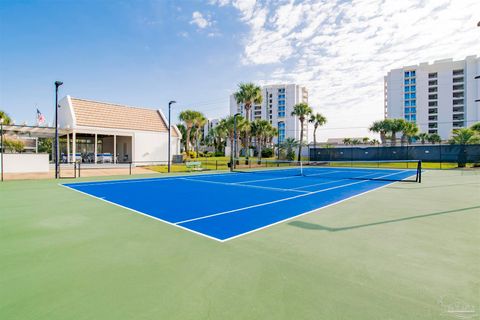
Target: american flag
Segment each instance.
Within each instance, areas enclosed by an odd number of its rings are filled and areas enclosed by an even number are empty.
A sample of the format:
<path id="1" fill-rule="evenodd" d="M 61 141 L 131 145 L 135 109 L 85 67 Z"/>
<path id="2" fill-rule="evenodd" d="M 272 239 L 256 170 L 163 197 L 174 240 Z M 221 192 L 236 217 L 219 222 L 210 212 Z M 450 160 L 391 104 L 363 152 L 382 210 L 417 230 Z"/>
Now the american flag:
<path id="1" fill-rule="evenodd" d="M 40 109 L 37 109 L 37 121 L 38 125 L 41 125 L 45 123 L 45 119 L 46 120 L 44 115 L 38 110 Z"/>

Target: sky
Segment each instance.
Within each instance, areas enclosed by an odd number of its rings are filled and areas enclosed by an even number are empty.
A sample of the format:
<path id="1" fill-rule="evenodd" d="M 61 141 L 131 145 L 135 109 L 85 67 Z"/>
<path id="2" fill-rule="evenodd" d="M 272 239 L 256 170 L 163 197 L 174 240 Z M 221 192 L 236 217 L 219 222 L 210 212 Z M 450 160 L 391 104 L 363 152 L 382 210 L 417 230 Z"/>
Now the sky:
<path id="1" fill-rule="evenodd" d="M 210 119 L 225 116 L 229 111 L 229 96 L 241 82 L 254 82 L 258 84 L 297 83 L 308 87 L 310 107 L 328 117 L 328 124 L 319 131 L 319 141 L 337 137 L 366 135 L 368 125 L 383 117 L 383 78 L 390 69 L 447 58 L 462 59 L 469 55 L 480 55 L 480 28 L 475 26 L 480 19 L 480 0 L 345 0 L 287 1 L 277 0 L 134 1 L 92 0 L 58 1 L 0 0 L 0 110 L 6 110 L 17 123 L 34 124 L 37 108 L 52 122 L 54 110 L 54 82 L 61 79 L 60 97 L 68 95 L 75 97 L 165 110 L 169 100 L 177 100 L 172 114 L 176 121 L 181 110 L 194 109 L 201 111 Z"/>

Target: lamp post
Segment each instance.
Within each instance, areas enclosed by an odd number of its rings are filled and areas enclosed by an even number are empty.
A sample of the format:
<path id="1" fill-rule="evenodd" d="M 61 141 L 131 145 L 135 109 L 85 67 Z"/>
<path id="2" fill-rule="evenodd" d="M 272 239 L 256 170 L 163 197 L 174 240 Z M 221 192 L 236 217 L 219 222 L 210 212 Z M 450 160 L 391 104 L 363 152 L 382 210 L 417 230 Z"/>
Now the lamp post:
<path id="1" fill-rule="evenodd" d="M 173 100 L 169 102 L 168 107 L 168 173 L 172 172 L 171 171 L 171 105 L 177 102 Z"/>
<path id="2" fill-rule="evenodd" d="M 4 158 L 3 156 L 4 152 L 3 133 L 3 128 L 4 118 L 0 118 L 0 140 L 1 150 L 0 148 L 1 156 L 1 161 L 0 159 L 1 165 L 1 181 L 5 180 L 4 179 Z"/>
<path id="3" fill-rule="evenodd" d="M 234 155 L 236 155 L 237 139 L 237 129 L 236 131 L 237 125 L 237 116 L 241 115 L 239 114 L 241 113 L 236 113 L 234 116 L 234 131 L 233 144 L 231 147 L 231 160 L 230 171 L 233 171 L 234 169 Z"/>
<path id="4" fill-rule="evenodd" d="M 62 84 L 63 86 L 63 82 L 59 81 L 56 81 L 55 84 L 55 179 L 59 179 L 59 146 L 58 127 L 58 89 Z"/>

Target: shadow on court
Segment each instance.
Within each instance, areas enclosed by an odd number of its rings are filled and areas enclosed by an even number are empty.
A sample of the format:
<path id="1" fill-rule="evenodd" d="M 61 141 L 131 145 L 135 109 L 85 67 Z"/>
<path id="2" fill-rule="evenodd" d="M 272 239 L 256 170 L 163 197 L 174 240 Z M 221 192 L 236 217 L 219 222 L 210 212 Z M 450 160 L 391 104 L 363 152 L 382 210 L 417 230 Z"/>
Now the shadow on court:
<path id="1" fill-rule="evenodd" d="M 385 224 L 394 223 L 411 220 L 425 218 L 440 215 L 455 213 L 477 209 L 480 209 L 480 206 L 473 206 L 475 207 L 470 207 L 438 212 L 408 217 L 396 219 L 382 221 L 366 224 L 355 225 L 346 227 L 337 227 L 339 228 L 325 226 L 317 224 L 301 221 L 297 221 L 289 222 L 288 225 L 304 229 L 313 230 L 320 230 L 332 232 L 344 231 Z"/>

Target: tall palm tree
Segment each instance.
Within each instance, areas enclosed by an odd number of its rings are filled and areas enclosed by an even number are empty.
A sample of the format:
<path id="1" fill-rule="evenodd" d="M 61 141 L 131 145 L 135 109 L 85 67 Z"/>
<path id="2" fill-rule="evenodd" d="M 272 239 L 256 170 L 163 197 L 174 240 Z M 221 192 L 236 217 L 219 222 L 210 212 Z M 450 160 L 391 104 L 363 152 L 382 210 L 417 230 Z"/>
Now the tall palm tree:
<path id="1" fill-rule="evenodd" d="M 179 115 L 179 119 L 184 122 L 186 129 L 186 134 L 185 151 L 188 157 L 190 144 L 191 138 L 190 134 L 191 136 L 192 129 L 199 114 L 199 112 L 192 110 L 183 110 Z"/>
<path id="2" fill-rule="evenodd" d="M 396 142 L 397 138 L 396 134 L 403 131 L 404 130 L 406 121 L 403 119 L 391 119 L 390 129 L 391 137 L 391 144 L 392 146 L 396 146 Z"/>
<path id="3" fill-rule="evenodd" d="M 200 142 L 202 130 L 207 122 L 207 118 L 201 113 L 197 111 L 197 115 L 193 122 L 194 122 L 195 133 L 194 135 L 195 143 L 195 147 L 197 156 L 198 158 L 199 146 L 199 140 Z"/>
<path id="4" fill-rule="evenodd" d="M 5 120 L 4 121 L 3 124 L 6 125 L 12 124 L 11 123 L 11 119 L 8 114 L 4 111 L 0 110 L 0 118 Z"/>
<path id="5" fill-rule="evenodd" d="M 300 122 L 300 140 L 298 146 L 299 150 L 298 151 L 298 161 L 302 160 L 301 159 L 301 151 L 303 143 L 304 128 L 304 124 L 307 117 L 312 114 L 312 110 L 307 103 L 299 103 L 294 106 L 291 115 L 293 116 L 297 116 Z"/>
<path id="6" fill-rule="evenodd" d="M 368 137 L 363 137 L 362 139 L 362 143 L 365 144 L 369 144 L 370 140 L 370 138 Z"/>
<path id="7" fill-rule="evenodd" d="M 178 125 L 177 123 L 177 128 L 178 128 L 180 132 L 182 137 L 181 136 L 181 141 L 180 141 L 184 148 L 185 148 L 187 139 L 186 141 L 187 133 L 186 128 L 183 124 L 179 123 Z"/>
<path id="8" fill-rule="evenodd" d="M 416 124 L 416 123 L 411 122 L 407 122 L 405 121 L 403 125 L 401 141 L 402 147 L 407 141 L 411 143 L 413 138 L 417 136 L 419 130 L 417 125 Z"/>
<path id="9" fill-rule="evenodd" d="M 373 132 L 381 134 L 380 135 L 381 143 L 386 145 L 387 138 L 386 136 L 389 131 L 390 133 L 390 130 L 391 120 L 387 119 L 386 120 L 376 121 L 370 126 L 369 130 Z"/>
<path id="10" fill-rule="evenodd" d="M 264 146 L 267 142 L 268 136 L 270 134 L 272 126 L 269 121 L 258 119 L 251 123 L 251 132 L 255 139 L 257 150 L 258 156 L 260 160 L 262 156 L 261 157 L 262 150 Z"/>
<path id="11" fill-rule="evenodd" d="M 342 142 L 343 142 L 344 145 L 350 145 L 352 143 L 352 139 L 350 138 L 344 138 Z"/>
<path id="12" fill-rule="evenodd" d="M 261 104 L 263 99 L 262 94 L 261 88 L 253 83 L 240 83 L 238 86 L 238 91 L 234 93 L 234 97 L 238 105 L 239 103 L 244 105 L 246 120 L 248 123 L 250 120 L 250 111 L 253 104 Z M 250 138 L 249 137 L 248 132 L 245 133 L 245 139 L 246 157 L 248 160 L 249 154 L 249 142 Z"/>
<path id="13" fill-rule="evenodd" d="M 314 148 L 316 148 L 316 131 L 318 128 L 318 127 L 322 126 L 327 123 L 327 121 L 326 117 L 319 113 L 315 113 L 310 116 L 309 122 L 312 123 L 313 123 L 314 127 L 313 135 L 314 143 Z"/>

